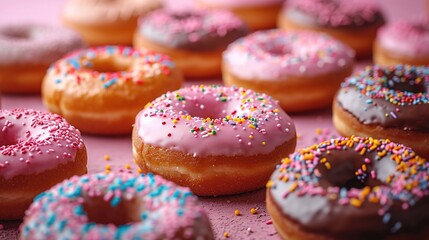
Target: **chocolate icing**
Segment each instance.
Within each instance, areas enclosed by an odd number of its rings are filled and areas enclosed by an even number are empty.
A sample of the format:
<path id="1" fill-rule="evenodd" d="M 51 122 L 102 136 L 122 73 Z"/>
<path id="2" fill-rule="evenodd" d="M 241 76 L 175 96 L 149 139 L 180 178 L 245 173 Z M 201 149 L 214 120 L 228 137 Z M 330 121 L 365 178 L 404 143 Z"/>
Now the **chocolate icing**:
<path id="1" fill-rule="evenodd" d="M 331 150 L 329 155 L 325 152 L 318 156 L 321 159 L 326 157 L 331 165 L 331 169 L 327 170 L 324 164 L 317 163 L 315 167 L 321 174 L 320 179 L 311 174 L 306 175 L 304 172 L 309 168 L 302 167 L 299 171 L 296 167 L 287 168 L 285 173 L 276 170 L 270 179 L 275 183 L 268 191 L 276 206 L 282 213 L 287 218 L 300 226 L 303 231 L 326 235 L 335 239 L 379 239 L 384 238 L 394 233 L 414 233 L 423 231 L 429 220 L 429 199 L 426 186 L 426 194 L 421 198 L 412 200 L 413 205 L 406 210 L 401 209 L 403 202 L 396 199 L 389 198 L 393 203 L 387 207 L 379 203 L 365 201 L 359 208 L 349 204 L 341 205 L 337 199 L 330 199 L 327 195 L 300 193 L 299 189 L 291 193 L 285 197 L 285 193 L 298 181 L 293 178 L 286 182 L 280 180 L 284 174 L 301 174 L 306 177 L 306 182 L 316 183 L 326 191 L 330 187 L 346 188 L 348 192 L 351 188 L 357 188 L 381 186 L 387 186 L 386 179 L 390 174 L 397 174 L 395 161 L 391 160 L 390 153 L 376 161 L 377 151 L 367 152 L 363 155 L 353 149 L 337 150 Z M 355 171 L 365 162 L 365 158 L 372 159 L 372 164 L 367 164 L 368 172 L 374 170 L 377 174 L 377 178 L 364 177 L 362 181 L 356 179 Z M 380 209 L 384 209 L 387 214 L 380 214 Z M 295 159 L 294 161 L 302 161 Z"/>
<path id="2" fill-rule="evenodd" d="M 408 96 L 412 99 L 411 95 L 421 93 L 428 95 L 428 88 L 429 84 L 427 80 L 421 81 L 417 83 L 414 80 L 418 77 L 412 71 L 405 81 L 394 81 L 395 76 L 390 73 L 380 78 L 374 78 L 370 73 L 366 72 L 356 78 L 367 77 L 360 82 L 355 81 L 353 77 L 349 79 L 343 84 L 343 88 L 338 92 L 337 99 L 337 104 L 354 116 L 364 124 L 376 124 L 386 128 L 396 128 L 406 130 L 425 132 L 429 132 L 429 104 L 423 100 L 413 100 L 416 104 L 395 104 L 389 101 L 389 96 L 382 98 L 379 96 L 374 96 L 367 92 L 363 92 L 363 84 L 367 81 L 375 82 L 381 93 L 383 87 L 388 92 L 392 94 Z"/>
<path id="3" fill-rule="evenodd" d="M 372 3 L 358 1 L 342 0 L 290 0 L 285 4 L 285 8 L 282 12 L 286 17 L 298 23 L 309 26 L 313 26 L 333 28 L 348 28 L 352 29 L 364 27 L 371 25 L 382 26 L 385 21 L 383 15 L 377 6 Z"/>
<path id="4" fill-rule="evenodd" d="M 229 12 L 211 11 L 207 10 L 201 11 L 179 12 L 173 12 L 166 10 L 159 10 L 148 16 L 144 19 L 140 21 L 139 28 L 139 33 L 144 37 L 151 41 L 169 48 L 193 51 L 213 51 L 225 49 L 227 45 L 237 39 L 246 35 L 248 31 L 244 23 Z M 192 25 L 200 25 L 200 27 L 193 27 Z"/>

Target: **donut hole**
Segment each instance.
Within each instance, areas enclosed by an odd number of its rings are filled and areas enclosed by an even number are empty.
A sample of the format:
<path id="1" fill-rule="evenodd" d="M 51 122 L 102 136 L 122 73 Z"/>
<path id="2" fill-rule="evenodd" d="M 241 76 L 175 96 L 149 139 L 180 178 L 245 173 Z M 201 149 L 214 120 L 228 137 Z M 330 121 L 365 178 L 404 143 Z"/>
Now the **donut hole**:
<path id="1" fill-rule="evenodd" d="M 128 199 L 122 198 L 118 205 L 114 206 L 111 205 L 111 202 L 103 200 L 103 197 L 87 197 L 83 204 L 83 208 L 87 216 L 89 221 L 98 224 L 113 224 L 118 226 L 135 223 L 141 221 L 141 213 L 143 209 L 142 205 L 141 200 L 137 198 Z"/>
<path id="2" fill-rule="evenodd" d="M 30 39 L 31 37 L 31 33 L 30 31 L 14 29 L 9 30 L 11 31 L 7 31 L 3 32 L 3 35 L 8 38 L 10 38 L 14 40 L 23 40 Z"/>
<path id="3" fill-rule="evenodd" d="M 234 110 L 228 110 L 233 104 L 226 102 L 218 101 L 215 96 L 206 95 L 199 98 L 193 98 L 187 99 L 187 103 L 183 110 L 192 117 L 196 117 L 204 119 L 209 118 L 214 119 L 223 118 Z"/>
<path id="4" fill-rule="evenodd" d="M 263 43 L 259 45 L 264 51 L 266 53 L 270 55 L 275 57 L 279 57 L 293 53 L 292 52 L 292 51 L 286 44 L 282 43 L 275 43 L 273 44 Z"/>
<path id="5" fill-rule="evenodd" d="M 92 59 L 90 64 L 87 65 L 87 68 L 97 72 L 104 73 L 113 73 L 117 72 L 128 71 L 130 67 L 131 64 L 129 60 L 120 58 L 106 57 L 100 57 L 98 58 Z"/>
<path id="6" fill-rule="evenodd" d="M 6 131 L 1 134 L 0 141 L 0 146 L 5 146 L 16 145 L 19 141 L 20 140 L 17 134 L 18 133 L 13 134 L 9 132 Z"/>

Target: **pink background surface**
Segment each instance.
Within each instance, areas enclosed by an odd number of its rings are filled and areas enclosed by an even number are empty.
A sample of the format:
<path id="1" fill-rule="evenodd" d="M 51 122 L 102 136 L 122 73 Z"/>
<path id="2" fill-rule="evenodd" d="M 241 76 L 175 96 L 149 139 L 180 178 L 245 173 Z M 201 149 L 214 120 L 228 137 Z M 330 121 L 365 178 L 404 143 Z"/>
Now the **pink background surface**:
<path id="1" fill-rule="evenodd" d="M 270 218 L 265 209 L 265 190 L 260 190 L 240 195 L 212 198 L 199 198 L 209 214 L 217 238 L 222 239 L 224 232 L 228 232 L 231 239 L 279 239 L 274 226 L 265 223 Z M 111 165 L 113 170 L 125 169 L 125 164 L 131 164 L 131 170 L 136 171 L 137 167 L 133 163 L 132 157 L 130 136 L 114 137 L 102 137 L 83 135 L 88 151 L 88 169 L 90 173 L 104 171 L 106 165 Z M 23 22 L 30 22 L 60 25 L 59 16 L 65 0 L 0 0 L 0 24 Z M 298 147 L 304 147 L 334 136 L 338 136 L 331 123 L 331 111 L 327 109 L 318 111 L 291 115 L 296 125 L 299 136 Z M 426 7 L 423 0 L 378 0 L 389 21 L 402 18 L 412 19 L 425 14 Z M 19 107 L 33 108 L 46 111 L 41 102 L 40 96 L 36 95 L 29 96 L 9 95 L 2 95 L 2 108 L 7 109 Z M 18 235 L 16 228 L 20 222 L 0 222 L 5 230 L 0 231 L 0 239 L 16 239 Z M 222 83 L 218 80 L 204 81 L 199 81 L 198 84 L 205 83 Z M 367 61 L 358 63 L 357 69 L 371 62 Z M 234 216 L 234 210 L 241 210 L 242 216 Z M 250 214 L 251 207 L 259 210 L 257 214 Z M 109 155 L 111 159 L 107 161 L 103 159 L 105 155 Z M 174 5 L 179 0 L 167 0 Z M 318 134 L 320 128 L 324 134 Z M 180 6 L 187 5 L 181 2 Z M 193 84 L 189 81 L 186 85 Z"/>

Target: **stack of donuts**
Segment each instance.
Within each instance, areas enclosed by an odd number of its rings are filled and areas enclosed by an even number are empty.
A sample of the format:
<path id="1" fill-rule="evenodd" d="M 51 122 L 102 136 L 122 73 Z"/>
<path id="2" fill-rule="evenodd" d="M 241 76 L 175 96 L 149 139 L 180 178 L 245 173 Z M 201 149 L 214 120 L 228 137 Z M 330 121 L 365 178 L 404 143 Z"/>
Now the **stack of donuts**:
<path id="1" fill-rule="evenodd" d="M 191 8 L 175 8 L 162 0 L 67 0 L 60 15 L 63 26 L 24 24 L 0 25 L 0 89 L 7 96 L 39 95 L 45 111 L 26 108 L 0 109 L 0 221 L 21 220 L 20 239 L 219 239 L 219 226 L 212 227 L 207 209 L 196 196 L 205 197 L 205 203 L 216 196 L 233 195 L 266 188 L 266 208 L 280 237 L 285 239 L 427 239 L 429 232 L 429 103 L 429 19 L 423 17 L 410 21 L 388 21 L 379 6 L 370 0 L 242 0 L 230 1 L 194 0 Z M 103 173 L 87 167 L 92 161 L 84 139 L 93 136 L 99 140 L 126 137 L 138 171 L 108 171 Z M 340 136 L 296 149 L 301 129 L 295 127 L 294 118 L 300 115 L 332 108 L 332 125 Z M 355 64 L 371 57 L 375 63 L 359 70 Z"/>

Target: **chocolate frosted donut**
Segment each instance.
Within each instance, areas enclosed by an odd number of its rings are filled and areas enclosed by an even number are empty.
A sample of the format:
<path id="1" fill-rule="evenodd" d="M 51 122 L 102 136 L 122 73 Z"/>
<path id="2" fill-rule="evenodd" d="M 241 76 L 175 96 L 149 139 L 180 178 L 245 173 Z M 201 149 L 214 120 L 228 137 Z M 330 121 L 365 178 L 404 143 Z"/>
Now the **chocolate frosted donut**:
<path id="1" fill-rule="evenodd" d="M 378 6 L 373 1 L 351 0 L 291 0 L 286 2 L 284 8 L 279 17 L 278 24 L 280 28 L 289 29 L 301 29 L 324 32 L 329 34 L 347 44 L 357 52 L 358 56 L 366 55 L 372 52 L 372 43 L 375 38 L 377 29 L 384 24 L 384 18 Z"/>
<path id="2" fill-rule="evenodd" d="M 429 80 L 429 68 L 425 67 L 418 67 L 402 65 L 388 67 L 378 67 L 380 66 L 369 67 L 358 75 L 349 78 L 342 84 L 342 88 L 338 93 L 333 105 L 333 117 L 334 125 L 342 135 L 346 136 L 353 135 L 370 136 L 380 138 L 387 138 L 407 145 L 423 156 L 429 157 L 429 96 L 428 92 Z"/>
<path id="3" fill-rule="evenodd" d="M 411 148 L 386 140 L 380 140 L 369 138 L 351 137 L 330 140 L 298 151 L 283 160 L 274 173 L 267 185 L 267 208 L 273 219 L 274 224 L 282 237 L 286 239 L 397 239 L 426 239 L 429 219 L 429 202 L 428 179 L 429 163 L 424 159 L 416 155 Z"/>
<path id="4" fill-rule="evenodd" d="M 134 38 L 134 46 L 141 48 L 150 49 L 167 54 L 173 58 L 177 64 L 179 68 L 183 70 L 185 76 L 190 77 L 210 77 L 220 75 L 220 64 L 222 51 L 226 48 L 228 44 L 241 37 L 247 34 L 247 28 L 242 20 L 230 12 L 219 10 L 202 10 L 176 11 L 163 9 L 153 12 L 146 17 L 140 19 L 138 28 Z"/>

